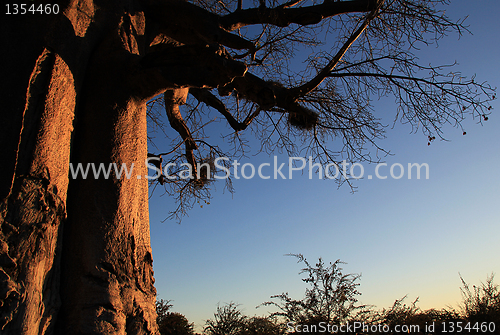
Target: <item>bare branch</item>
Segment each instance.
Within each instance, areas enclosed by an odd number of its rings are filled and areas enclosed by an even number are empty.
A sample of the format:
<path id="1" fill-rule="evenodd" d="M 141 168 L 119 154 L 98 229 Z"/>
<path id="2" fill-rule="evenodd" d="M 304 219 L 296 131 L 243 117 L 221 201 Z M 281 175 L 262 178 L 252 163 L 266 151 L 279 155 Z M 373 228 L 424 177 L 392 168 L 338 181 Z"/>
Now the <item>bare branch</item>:
<path id="1" fill-rule="evenodd" d="M 394 120 L 409 124 L 413 130 L 421 129 L 430 141 L 441 134 L 441 127 L 447 123 L 460 128 L 467 112 L 485 122 L 491 110 L 489 103 L 495 96 L 495 89 L 474 79 L 467 79 L 449 68 L 455 64 L 440 66 L 418 64 L 417 49 L 434 42 L 448 33 L 468 31 L 461 20 L 454 22 L 438 7 L 447 0 L 357 0 L 351 1 L 315 0 L 307 3 L 302 0 L 261 0 L 253 2 L 260 8 L 243 9 L 242 0 L 192 0 L 192 4 L 179 0 L 146 0 L 147 4 L 146 16 L 152 15 L 159 28 L 152 35 L 167 37 L 157 38 L 141 61 L 142 71 L 151 74 L 151 81 L 160 81 L 159 89 L 189 89 L 190 94 L 181 116 L 178 101 L 169 95 L 167 115 L 171 126 L 181 137 L 186 150 L 179 149 L 179 138 L 173 139 L 166 158 L 170 162 L 208 162 L 215 154 L 231 157 L 248 154 L 251 142 L 244 137 L 250 131 L 260 142 L 259 152 L 283 151 L 290 154 L 311 156 L 317 163 L 334 165 L 345 160 L 349 162 L 377 162 L 388 153 L 378 146 L 377 141 L 383 137 L 386 128 L 373 107 L 374 97 L 394 96 L 396 103 Z M 196 181 L 177 178 L 166 182 L 164 186 L 180 203 L 175 213 L 184 214 L 187 207 L 209 196 L 208 189 L 200 188 Z M 224 128 L 220 137 L 211 135 L 205 125 L 222 118 L 231 128 L 229 135 Z M 347 182 L 354 191 L 350 178 L 337 179 L 339 186 Z M 137 85 L 148 86 L 143 78 Z"/>
<path id="2" fill-rule="evenodd" d="M 379 10 L 383 3 L 383 1 L 380 1 L 375 9 L 372 10 L 367 16 L 363 22 L 358 28 L 347 40 L 327 65 L 312 79 L 306 83 L 302 85 L 291 90 L 293 96 L 298 97 L 303 96 L 318 86 L 329 74 L 337 65 L 347 51 L 368 26 L 373 19 L 377 17 L 378 10 Z"/>
<path id="3" fill-rule="evenodd" d="M 199 89 L 191 88 L 189 92 L 199 101 L 204 103 L 209 106 L 219 111 L 226 119 L 231 127 L 237 132 L 246 129 L 248 126 L 259 113 L 259 109 L 247 116 L 243 122 L 238 122 L 227 109 L 225 105 L 207 89 Z"/>
<path id="4" fill-rule="evenodd" d="M 172 128 L 177 131 L 183 140 L 185 145 L 185 154 L 188 161 L 191 165 L 195 176 L 196 174 L 196 160 L 192 151 L 198 149 L 189 129 L 183 119 L 179 109 L 179 105 L 184 104 L 186 100 L 188 89 L 184 89 L 170 90 L 165 91 L 164 95 L 165 103 L 165 108 L 168 119 Z"/>

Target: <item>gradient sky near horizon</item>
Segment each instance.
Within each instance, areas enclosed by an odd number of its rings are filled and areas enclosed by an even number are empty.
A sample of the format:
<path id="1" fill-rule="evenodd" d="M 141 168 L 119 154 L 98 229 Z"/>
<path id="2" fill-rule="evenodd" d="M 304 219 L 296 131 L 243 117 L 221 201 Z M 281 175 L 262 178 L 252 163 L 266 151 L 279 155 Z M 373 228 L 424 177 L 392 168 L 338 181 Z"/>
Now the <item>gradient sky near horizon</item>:
<path id="1" fill-rule="evenodd" d="M 361 273 L 360 302 L 389 308 L 395 300 L 407 295 L 409 303 L 419 296 L 419 307 L 423 309 L 457 306 L 460 299 L 460 274 L 469 283 L 478 284 L 492 273 L 500 273 L 500 132 L 499 103 L 494 101 L 492 114 L 482 126 L 472 119 L 464 121 L 465 137 L 460 129 L 444 126 L 444 135 L 449 141 L 435 141 L 428 147 L 426 137 L 420 133 L 412 134 L 409 125 L 398 124 L 387 129 L 386 138 L 378 143 L 393 154 L 383 159 L 388 164 L 428 163 L 430 170 L 430 179 L 376 179 L 355 181 L 357 191 L 353 194 L 346 185 L 339 189 L 333 180 L 308 179 L 308 173 L 295 173 L 292 180 L 262 180 L 258 178 L 233 180 L 235 193 L 223 192 L 223 182 L 217 182 L 210 205 L 193 208 L 180 224 L 170 220 L 162 222 L 174 206 L 173 200 L 158 193 L 150 200 L 151 237 L 158 298 L 173 300 L 173 311 L 182 313 L 201 330 L 205 320 L 212 317 L 218 303 L 237 302 L 247 315 L 264 315 L 268 309 L 254 308 L 276 294 L 287 292 L 295 299 L 303 297 L 306 286 L 298 273 L 302 267 L 294 258 L 283 256 L 289 253 L 302 253 L 311 263 L 321 257 L 326 261 L 342 260 L 347 263 L 343 267 L 345 273 Z M 496 0 L 452 0 L 445 13 L 453 19 L 469 16 L 466 22 L 474 35 L 451 35 L 440 41 L 439 48 L 429 47 L 417 54 L 424 63 L 442 64 L 458 61 L 458 70 L 469 77 L 476 74 L 479 81 L 487 81 L 494 87 L 499 86 L 500 72 L 500 2 Z M 395 115 L 396 106 L 388 100 L 377 102 L 377 110 L 388 115 Z M 240 163 L 273 163 L 272 157 L 264 154 L 241 159 Z M 373 173 L 375 166 L 365 165 L 366 174 Z M 279 162 L 285 162 L 288 158 L 277 153 Z M 383 120 L 389 125 L 392 119 Z"/>

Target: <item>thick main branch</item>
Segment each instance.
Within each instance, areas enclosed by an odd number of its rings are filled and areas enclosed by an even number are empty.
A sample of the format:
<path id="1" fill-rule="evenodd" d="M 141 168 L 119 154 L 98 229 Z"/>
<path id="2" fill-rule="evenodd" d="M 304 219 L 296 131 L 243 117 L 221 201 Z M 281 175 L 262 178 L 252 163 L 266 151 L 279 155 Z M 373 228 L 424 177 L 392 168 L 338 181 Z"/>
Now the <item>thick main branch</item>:
<path id="1" fill-rule="evenodd" d="M 257 104 L 263 110 L 273 110 L 276 106 L 279 111 L 288 113 L 290 123 L 301 128 L 309 129 L 317 123 L 318 117 L 316 113 L 299 104 L 291 89 L 286 88 L 279 84 L 271 81 L 266 81 L 248 72 L 243 77 L 239 77 L 234 79 L 230 86 L 236 90 L 240 96 Z"/>
<path id="2" fill-rule="evenodd" d="M 234 49 L 250 49 L 254 48 L 253 43 L 237 35 L 232 34 L 222 28 L 219 22 L 219 16 L 193 4 L 183 0 L 153 0 L 147 2 L 146 14 L 148 18 L 154 20 L 157 25 L 160 32 L 173 39 L 184 44 L 190 45 L 195 44 L 211 44 L 218 43 Z"/>
<path id="3" fill-rule="evenodd" d="M 246 65 L 241 62 L 233 60 L 222 47 L 214 45 L 203 46 L 193 45 L 187 45 L 185 46 L 174 46 L 150 53 L 143 57 L 139 62 L 138 70 L 132 73 L 130 80 L 133 84 L 142 95 L 149 98 L 167 89 L 178 89 L 184 87 L 196 87 L 200 88 L 207 87 L 221 87 L 231 82 L 235 77 L 243 76 L 247 69 Z"/>
<path id="4" fill-rule="evenodd" d="M 309 25 L 318 23 L 325 18 L 347 13 L 360 12 L 366 12 L 374 9 L 377 1 L 371 0 L 339 1 L 327 0 L 321 4 L 303 7 L 291 8 L 286 8 L 286 6 L 282 6 L 274 8 L 252 8 L 231 13 L 220 18 L 221 26 L 228 31 L 232 31 L 247 25 L 258 24 L 270 24 L 281 27 L 285 27 L 293 23 L 301 25 Z"/>

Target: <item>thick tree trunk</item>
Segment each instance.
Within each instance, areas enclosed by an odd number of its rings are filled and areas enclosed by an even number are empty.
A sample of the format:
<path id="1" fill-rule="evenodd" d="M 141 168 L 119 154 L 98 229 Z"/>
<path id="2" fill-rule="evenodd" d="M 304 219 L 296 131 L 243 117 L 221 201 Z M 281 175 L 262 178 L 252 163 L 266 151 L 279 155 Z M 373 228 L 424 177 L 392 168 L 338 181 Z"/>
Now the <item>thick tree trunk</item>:
<path id="1" fill-rule="evenodd" d="M 146 169 L 144 162 L 147 152 L 146 97 L 128 77 L 135 76 L 131 65 L 143 47 L 145 24 L 142 13 L 133 9 L 130 1 L 105 2 L 96 7 L 92 0 L 82 0 L 60 5 L 65 15 L 39 15 L 20 20 L 19 16 L 2 17 L 0 42 L 6 52 L 1 53 L 2 64 L 11 68 L 2 79 L 2 93 L 5 97 L 0 122 L 2 164 L 0 168 L 0 195 L 2 199 L 0 215 L 0 334 L 156 334 L 155 294 L 149 233 Z M 70 178 L 70 160 L 75 166 L 79 163 L 110 164 L 134 166 L 131 178 L 121 177 L 76 179 Z"/>
<path id="2" fill-rule="evenodd" d="M 78 127 L 75 131 L 75 153 L 72 157 L 73 166 L 77 164 L 116 164 L 117 168 L 133 169 L 131 175 L 127 177 L 124 172 L 120 178 L 81 178 L 71 183 L 68 201 L 68 223 L 64 230 L 62 285 L 62 333 L 66 334 L 75 332 L 107 334 L 148 334 L 153 331 L 156 314 L 154 309 L 155 295 L 152 272 L 152 259 L 149 236 L 146 170 L 147 145 L 146 108 L 144 101 L 138 101 L 133 98 L 122 73 L 128 73 L 120 61 L 122 51 L 109 49 L 111 41 L 103 44 L 92 58 L 87 76 L 92 85 L 86 87 Z"/>
<path id="3" fill-rule="evenodd" d="M 68 68 L 59 56 L 44 50 L 37 61 L 31 77 L 27 96 L 16 167 L 16 174 L 10 196 L 2 205 L 1 221 L 2 255 L 2 285 L 4 289 L 1 296 L 3 300 L 1 325 L 13 333 L 31 334 L 44 333 L 51 324 L 59 306 L 58 288 L 59 284 L 59 250 L 61 246 L 60 231 L 66 216 L 65 206 L 68 183 L 68 166 L 70 150 L 69 146 L 74 112 L 75 91 L 72 87 L 72 77 Z"/>

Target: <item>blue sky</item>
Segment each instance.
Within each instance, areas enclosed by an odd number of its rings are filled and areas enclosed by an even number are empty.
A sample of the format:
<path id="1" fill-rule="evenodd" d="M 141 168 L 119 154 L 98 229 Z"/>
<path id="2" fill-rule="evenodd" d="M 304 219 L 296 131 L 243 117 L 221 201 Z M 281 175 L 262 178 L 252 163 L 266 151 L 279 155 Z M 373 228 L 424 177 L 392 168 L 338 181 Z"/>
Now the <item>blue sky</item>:
<path id="1" fill-rule="evenodd" d="M 482 127 L 469 119 L 463 125 L 468 134 L 464 137 L 460 129 L 444 126 L 446 141 L 435 141 L 428 147 L 425 135 L 412 133 L 407 125 L 397 124 L 379 144 L 393 154 L 383 160 L 388 164 L 428 163 L 430 170 L 430 179 L 368 179 L 356 181 L 357 191 L 353 195 L 347 185 L 340 188 L 331 180 L 309 180 L 308 174 L 295 173 L 293 180 L 234 179 L 235 194 L 223 192 L 223 183 L 219 182 L 209 205 L 194 208 L 180 225 L 173 221 L 161 222 L 175 204 L 167 197 L 154 196 L 150 202 L 150 222 L 156 284 L 159 298 L 173 300 L 173 310 L 182 313 L 199 327 L 214 314 L 217 303 L 238 302 L 247 315 L 265 314 L 267 310 L 254 308 L 272 295 L 288 291 L 293 298 L 301 298 L 306 287 L 298 274 L 301 267 L 294 258 L 283 256 L 289 253 L 302 253 L 311 262 L 322 256 L 327 262 L 339 259 L 348 263 L 343 268 L 346 273 L 361 273 L 360 302 L 387 308 L 397 299 L 407 295 L 410 302 L 419 296 L 421 309 L 456 306 L 460 298 L 460 273 L 467 282 L 477 284 L 493 272 L 500 273 L 500 244 L 498 240 L 500 233 L 500 121 L 496 113 L 499 107 L 495 100 L 493 113 Z M 500 24 L 496 16 L 500 9 L 498 0 L 452 0 L 446 14 L 453 18 L 469 16 L 467 22 L 474 35 L 450 36 L 440 42 L 438 49 L 431 47 L 418 54 L 424 62 L 445 63 L 457 61 L 463 74 L 487 81 L 494 87 L 499 86 Z M 397 106 L 385 100 L 377 104 L 381 114 L 394 115 Z M 267 154 L 242 159 L 240 163 L 274 162 Z M 375 166 L 365 165 L 366 174 L 373 173 Z M 285 162 L 287 157 L 278 155 L 279 162 Z"/>

